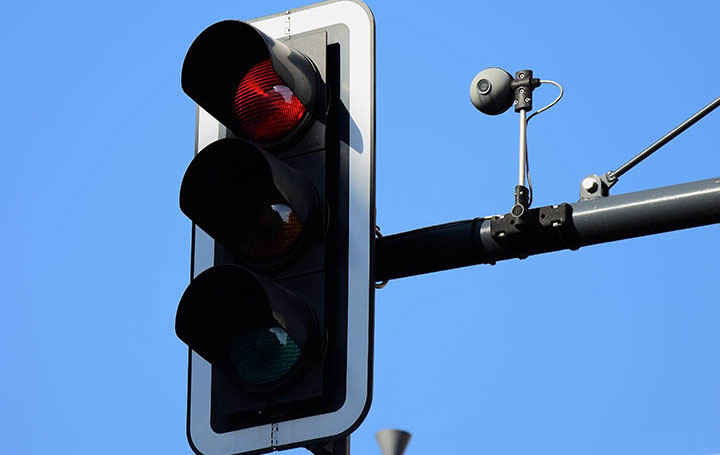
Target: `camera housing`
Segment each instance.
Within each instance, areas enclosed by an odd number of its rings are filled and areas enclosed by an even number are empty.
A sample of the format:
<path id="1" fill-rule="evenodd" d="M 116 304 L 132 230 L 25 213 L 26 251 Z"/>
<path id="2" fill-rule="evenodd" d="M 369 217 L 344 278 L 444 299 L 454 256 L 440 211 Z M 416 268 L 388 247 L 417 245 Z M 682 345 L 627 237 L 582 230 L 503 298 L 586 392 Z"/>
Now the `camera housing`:
<path id="1" fill-rule="evenodd" d="M 511 85 L 513 78 L 508 72 L 500 68 L 492 67 L 483 70 L 476 75 L 473 79 L 470 86 L 470 97 L 473 104 L 477 109 L 486 114 L 491 115 L 497 115 L 503 113 L 513 105 L 514 95 Z"/>

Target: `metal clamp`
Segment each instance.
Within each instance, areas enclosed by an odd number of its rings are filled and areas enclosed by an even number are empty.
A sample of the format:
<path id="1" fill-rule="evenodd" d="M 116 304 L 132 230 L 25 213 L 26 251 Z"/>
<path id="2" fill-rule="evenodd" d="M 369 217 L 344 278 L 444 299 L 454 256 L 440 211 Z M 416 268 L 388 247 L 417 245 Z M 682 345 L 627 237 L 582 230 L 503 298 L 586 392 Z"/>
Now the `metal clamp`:
<path id="1" fill-rule="evenodd" d="M 517 218 L 509 214 L 491 220 L 491 235 L 494 240 L 512 252 L 514 256 L 522 259 L 543 249 L 546 242 L 554 238 L 567 249 L 575 250 L 579 248 L 579 242 L 572 221 L 572 207 L 568 203 L 546 206 L 528 210 L 524 220 L 520 223 Z"/>
<path id="2" fill-rule="evenodd" d="M 375 286 L 375 289 L 381 289 L 385 287 L 388 284 L 389 280 L 387 279 L 379 283 L 376 282 L 374 286 Z M 375 232 L 376 238 L 380 239 L 383 237 L 380 230 L 380 227 L 376 225 L 375 228 Z"/>

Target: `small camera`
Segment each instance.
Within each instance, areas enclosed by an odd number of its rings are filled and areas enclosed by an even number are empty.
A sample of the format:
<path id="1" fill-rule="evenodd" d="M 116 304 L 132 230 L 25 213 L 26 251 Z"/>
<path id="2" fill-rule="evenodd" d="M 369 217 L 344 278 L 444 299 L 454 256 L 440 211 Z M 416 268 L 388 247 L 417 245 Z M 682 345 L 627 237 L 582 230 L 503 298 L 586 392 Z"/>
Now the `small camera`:
<path id="1" fill-rule="evenodd" d="M 503 113 L 512 106 L 514 99 L 514 95 L 511 85 L 513 78 L 508 72 L 500 68 L 492 67 L 483 70 L 474 77 L 470 86 L 470 97 L 473 104 L 477 109 L 486 114 L 491 115 L 497 115 Z"/>

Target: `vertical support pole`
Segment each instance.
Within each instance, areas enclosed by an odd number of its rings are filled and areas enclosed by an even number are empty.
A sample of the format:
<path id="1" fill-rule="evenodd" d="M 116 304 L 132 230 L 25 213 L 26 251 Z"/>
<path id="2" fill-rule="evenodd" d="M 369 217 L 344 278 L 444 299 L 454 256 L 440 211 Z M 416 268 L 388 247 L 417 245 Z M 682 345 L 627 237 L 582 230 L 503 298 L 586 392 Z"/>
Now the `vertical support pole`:
<path id="1" fill-rule="evenodd" d="M 522 108 L 519 112 L 520 116 L 519 143 L 519 171 L 518 186 L 526 186 L 525 182 L 527 155 L 527 120 L 526 116 L 527 110 Z"/>
<path id="2" fill-rule="evenodd" d="M 348 435 L 331 441 L 319 446 L 310 446 L 306 448 L 315 455 L 350 455 L 350 436 Z"/>
<path id="3" fill-rule="evenodd" d="M 524 217 L 530 206 L 531 200 L 529 191 L 526 185 L 527 153 L 527 112 L 532 110 L 532 91 L 541 84 L 538 78 L 533 78 L 533 74 L 532 70 L 522 70 L 515 73 L 515 77 L 511 83 L 511 88 L 514 93 L 514 110 L 520 114 L 519 162 L 518 173 L 518 184 L 515 188 L 515 202 L 510 212 L 518 225 L 524 224 Z"/>
<path id="4" fill-rule="evenodd" d="M 524 216 L 529 208 L 530 204 L 529 191 L 525 184 L 525 180 L 527 164 L 527 111 L 529 108 L 524 107 L 518 110 L 520 117 L 519 142 L 519 167 L 518 184 L 515 188 L 515 194 L 514 192 L 515 201 L 510 213 L 515 217 L 518 224 L 523 224 Z M 522 87 L 519 91 L 525 91 Z"/>

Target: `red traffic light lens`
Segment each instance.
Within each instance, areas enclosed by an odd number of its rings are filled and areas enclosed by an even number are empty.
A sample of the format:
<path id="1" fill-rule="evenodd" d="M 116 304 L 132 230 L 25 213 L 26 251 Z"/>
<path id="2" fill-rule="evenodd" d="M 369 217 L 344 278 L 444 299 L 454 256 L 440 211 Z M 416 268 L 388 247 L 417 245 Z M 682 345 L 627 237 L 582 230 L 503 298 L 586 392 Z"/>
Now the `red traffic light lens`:
<path id="1" fill-rule="evenodd" d="M 257 141 L 270 141 L 276 139 L 293 130 L 301 120 L 305 112 L 305 107 L 293 92 L 285 84 L 273 69 L 270 58 L 256 64 L 244 75 L 236 89 L 233 107 L 234 114 L 239 123 L 240 132 L 250 138 Z"/>

